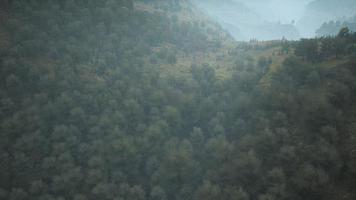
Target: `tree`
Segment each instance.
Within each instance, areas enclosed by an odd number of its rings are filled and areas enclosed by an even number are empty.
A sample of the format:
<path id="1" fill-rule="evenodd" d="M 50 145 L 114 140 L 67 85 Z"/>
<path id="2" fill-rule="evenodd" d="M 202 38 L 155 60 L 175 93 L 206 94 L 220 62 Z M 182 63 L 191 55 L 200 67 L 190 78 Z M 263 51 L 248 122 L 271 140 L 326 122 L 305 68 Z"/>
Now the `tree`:
<path id="1" fill-rule="evenodd" d="M 150 200 L 166 200 L 167 198 L 165 193 L 163 189 L 159 186 L 155 186 L 151 191 L 150 196 Z"/>
<path id="2" fill-rule="evenodd" d="M 320 59 L 319 54 L 319 44 L 317 39 L 301 39 L 301 41 L 297 44 L 295 52 L 296 55 L 300 56 L 309 61 L 315 62 L 319 60 Z"/>
<path id="3" fill-rule="evenodd" d="M 346 37 L 350 36 L 350 31 L 348 27 L 345 27 L 341 28 L 337 36 L 338 37 Z"/>

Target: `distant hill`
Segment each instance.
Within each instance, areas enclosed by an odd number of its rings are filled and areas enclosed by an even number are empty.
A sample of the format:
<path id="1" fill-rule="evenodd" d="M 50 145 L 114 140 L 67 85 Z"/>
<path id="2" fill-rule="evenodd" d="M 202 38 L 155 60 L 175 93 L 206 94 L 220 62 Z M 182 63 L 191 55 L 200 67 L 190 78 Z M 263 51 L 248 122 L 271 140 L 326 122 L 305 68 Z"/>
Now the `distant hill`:
<path id="1" fill-rule="evenodd" d="M 335 17 L 343 17 L 352 15 L 356 13 L 356 1 L 354 0 L 313 0 L 307 7 L 308 11 L 313 11 L 311 10 L 327 13 L 334 16 Z"/>
<path id="2" fill-rule="evenodd" d="M 307 5 L 306 10 L 304 16 L 298 21 L 297 26 L 299 30 L 305 34 L 303 36 L 311 37 L 315 35 L 315 31 L 325 22 L 334 20 L 343 21 L 348 18 L 356 14 L 356 0 L 314 0 Z"/>
<path id="3" fill-rule="evenodd" d="M 249 7 L 243 2 L 228 0 L 221 1 L 211 0 L 206 1 L 200 0 L 194 0 L 193 2 L 200 8 L 217 21 L 222 25 L 224 29 L 228 30 L 233 37 L 237 40 L 248 40 L 252 39 L 265 40 L 269 40 L 280 39 L 284 37 L 290 39 L 295 39 L 299 38 L 299 34 L 296 28 L 291 24 L 283 24 L 278 22 L 270 21 L 261 16 L 254 10 Z"/>
<path id="4" fill-rule="evenodd" d="M 350 29 L 350 31 L 356 32 L 356 16 L 348 20 L 342 22 L 338 21 L 333 21 L 325 22 L 316 32 L 317 36 L 332 36 L 337 35 L 341 28 L 346 27 Z"/>

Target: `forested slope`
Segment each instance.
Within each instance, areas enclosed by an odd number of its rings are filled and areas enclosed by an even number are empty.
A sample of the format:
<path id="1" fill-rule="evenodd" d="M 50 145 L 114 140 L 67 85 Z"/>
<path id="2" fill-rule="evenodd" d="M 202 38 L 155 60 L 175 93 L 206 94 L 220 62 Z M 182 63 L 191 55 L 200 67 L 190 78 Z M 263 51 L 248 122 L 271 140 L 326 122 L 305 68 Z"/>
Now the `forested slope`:
<path id="1" fill-rule="evenodd" d="M 266 47 L 237 45 L 213 23 L 196 13 L 186 1 L 163 1 L 57 0 L 44 1 L 34 0 L 7 0 L 1 8 L 0 54 L 0 199 L 20 200 L 24 199 L 57 200 L 72 199 L 79 200 L 110 199 L 137 200 L 187 200 L 191 199 L 218 200 L 268 200 L 277 199 L 312 200 L 355 199 L 356 161 L 355 115 L 356 109 L 356 62 L 354 54 L 355 34 L 346 31 L 337 38 L 328 38 L 324 41 L 341 41 L 342 54 L 334 55 L 335 50 L 319 51 L 319 44 L 330 44 L 316 39 L 292 43 L 276 42 Z M 329 59 L 343 60 L 339 64 L 327 67 Z M 309 53 L 314 53 L 318 59 L 309 59 Z M 281 50 L 277 53 L 266 54 L 272 49 Z M 262 84 L 266 78 L 268 85 Z"/>

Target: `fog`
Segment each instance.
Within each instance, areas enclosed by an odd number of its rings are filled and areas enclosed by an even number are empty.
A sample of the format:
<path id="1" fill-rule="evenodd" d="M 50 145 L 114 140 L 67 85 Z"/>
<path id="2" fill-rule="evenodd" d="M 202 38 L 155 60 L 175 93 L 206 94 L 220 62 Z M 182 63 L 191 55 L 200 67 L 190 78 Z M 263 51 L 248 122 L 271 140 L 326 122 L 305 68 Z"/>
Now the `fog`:
<path id="1" fill-rule="evenodd" d="M 332 20 L 337 20 L 342 21 L 356 14 L 356 0 L 219 0 L 194 0 L 195 4 L 209 15 L 233 36 L 237 40 L 248 40 L 252 39 L 265 40 L 272 40 L 284 38 L 294 40 L 304 37 L 314 37 L 316 31 L 324 22 L 328 22 Z"/>
<path id="2" fill-rule="evenodd" d="M 289 23 L 293 21 L 294 20 L 295 21 L 301 18 L 301 17 L 305 11 L 305 9 L 306 5 L 312 0 L 253 0 L 249 1 L 243 0 L 239 0 L 241 1 L 240 2 L 244 3 L 252 9 L 256 11 L 262 18 L 267 20 L 270 21 L 279 21 L 283 23 Z"/>

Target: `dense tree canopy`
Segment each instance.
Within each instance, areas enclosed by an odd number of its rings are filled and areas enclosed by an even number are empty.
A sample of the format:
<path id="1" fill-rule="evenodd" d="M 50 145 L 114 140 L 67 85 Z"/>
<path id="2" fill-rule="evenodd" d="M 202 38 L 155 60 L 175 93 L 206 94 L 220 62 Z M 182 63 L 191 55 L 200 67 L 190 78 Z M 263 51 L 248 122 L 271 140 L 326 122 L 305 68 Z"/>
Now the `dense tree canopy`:
<path id="1" fill-rule="evenodd" d="M 291 45 L 283 40 L 283 45 L 288 45 L 287 57 L 278 68 L 271 70 L 272 58 L 242 58 L 237 52 L 228 52 L 236 60 L 228 78 L 219 78 L 218 65 L 194 63 L 184 77 L 164 76 L 162 68 L 174 65 L 177 69 L 188 55 L 200 56 L 213 53 L 225 47 L 219 45 L 222 36 L 215 36 L 209 26 L 197 22 L 183 20 L 173 14 L 184 11 L 186 2 L 170 0 L 163 4 L 157 1 L 69 0 L 8 0 L 0 11 L 6 18 L 0 22 L 0 75 L 0 199 L 19 200 L 31 199 L 50 200 L 92 200 L 96 199 L 111 200 L 217 200 L 314 200 L 355 199 L 356 169 L 355 107 L 356 97 L 356 60 L 352 49 L 355 45 L 355 34 L 344 30 L 337 37 L 303 40 Z M 338 54 L 344 61 L 334 67 L 325 66 L 324 61 Z M 266 78 L 268 84 L 261 84 Z"/>

